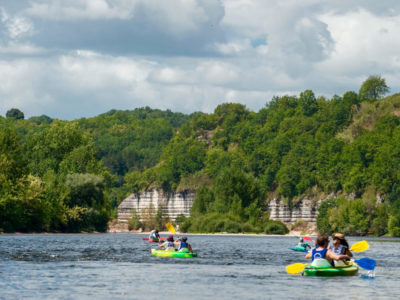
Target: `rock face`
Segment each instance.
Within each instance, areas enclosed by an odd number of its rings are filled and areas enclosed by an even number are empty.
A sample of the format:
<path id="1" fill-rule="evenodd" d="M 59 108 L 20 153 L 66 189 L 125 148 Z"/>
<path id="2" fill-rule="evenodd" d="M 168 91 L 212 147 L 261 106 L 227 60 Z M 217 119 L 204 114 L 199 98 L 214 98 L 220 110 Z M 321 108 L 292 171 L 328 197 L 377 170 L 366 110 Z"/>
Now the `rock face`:
<path id="1" fill-rule="evenodd" d="M 164 214 L 174 221 L 179 214 L 182 214 L 189 218 L 190 214 L 190 210 L 193 204 L 195 197 L 195 193 L 191 191 L 186 191 L 178 193 L 164 193 L 156 189 L 152 190 L 130 195 L 122 201 L 118 208 L 118 221 L 125 224 L 132 215 L 132 210 L 135 209 L 140 216 L 142 209 L 148 209 L 152 204 L 156 210 L 160 207 L 162 207 Z M 305 198 L 294 204 L 292 208 L 285 204 L 278 198 L 274 198 L 269 202 L 268 207 L 270 214 L 270 218 L 274 220 L 279 220 L 286 224 L 294 224 L 298 220 L 302 220 L 311 223 L 316 223 L 316 220 L 318 212 L 318 206 L 324 200 L 320 200 L 316 202 Z"/>
<path id="2" fill-rule="evenodd" d="M 174 221 L 179 214 L 182 214 L 188 217 L 195 198 L 195 193 L 190 191 L 186 191 L 178 193 L 164 193 L 155 189 L 152 190 L 130 195 L 122 201 L 118 208 L 118 221 L 124 223 L 132 216 L 132 210 L 135 209 L 140 214 L 142 209 L 146 209 L 153 205 L 156 211 L 160 206 L 163 210 L 164 214 Z"/>
<path id="3" fill-rule="evenodd" d="M 279 220 L 286 224 L 294 224 L 297 220 L 301 220 L 312 223 L 316 223 L 316 220 L 318 212 L 318 207 L 322 201 L 322 200 L 315 202 L 307 199 L 303 199 L 298 202 L 294 204 L 292 208 L 285 204 L 281 201 L 276 198 L 269 202 L 268 207 L 270 214 L 270 218 L 274 220 Z"/>

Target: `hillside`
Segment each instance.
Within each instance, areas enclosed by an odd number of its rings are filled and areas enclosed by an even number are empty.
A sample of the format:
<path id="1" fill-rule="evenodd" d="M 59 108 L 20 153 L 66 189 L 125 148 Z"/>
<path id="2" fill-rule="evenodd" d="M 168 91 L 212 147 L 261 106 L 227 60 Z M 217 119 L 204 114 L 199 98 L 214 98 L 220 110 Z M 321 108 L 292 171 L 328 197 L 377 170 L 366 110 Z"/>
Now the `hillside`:
<path id="1" fill-rule="evenodd" d="M 271 197 L 279 197 L 290 205 L 305 194 L 317 199 L 322 195 L 336 194 L 344 196 L 324 202 L 320 209 L 318 224 L 320 231 L 340 231 L 350 234 L 385 234 L 400 235 L 400 169 L 400 120 L 399 116 L 400 94 L 395 94 L 383 99 L 363 99 L 357 93 L 349 92 L 331 99 L 316 97 L 310 89 L 297 96 L 285 96 L 275 97 L 256 113 L 241 104 L 227 103 L 219 105 L 212 114 L 196 113 L 190 115 L 143 108 L 130 111 L 111 111 L 93 118 L 70 121 L 54 120 L 46 116 L 34 117 L 28 120 L 8 118 L 0 118 L 2 156 L 1 181 L 2 231 L 55 231 L 104 230 L 104 225 L 115 212 L 115 208 L 127 194 L 155 187 L 166 191 L 195 190 L 197 195 L 192 210 L 192 218 L 178 220 L 182 229 L 191 231 L 268 232 L 286 232 L 284 226 L 278 222 L 272 222 L 264 208 Z"/>

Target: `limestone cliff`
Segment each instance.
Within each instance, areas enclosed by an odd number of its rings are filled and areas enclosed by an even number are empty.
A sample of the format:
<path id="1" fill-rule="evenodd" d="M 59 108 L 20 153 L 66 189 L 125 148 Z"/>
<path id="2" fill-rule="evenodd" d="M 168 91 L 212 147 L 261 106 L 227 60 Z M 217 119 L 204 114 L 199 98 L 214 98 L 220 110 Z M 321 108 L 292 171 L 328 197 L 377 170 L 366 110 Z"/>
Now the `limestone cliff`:
<path id="1" fill-rule="evenodd" d="M 174 221 L 179 214 L 182 214 L 188 217 L 190 214 L 190 208 L 192 207 L 195 195 L 194 192 L 189 191 L 185 191 L 177 193 L 164 193 L 155 189 L 153 190 L 147 191 L 130 195 L 122 201 L 118 208 L 118 220 L 123 223 L 127 222 L 132 215 L 132 210 L 135 209 L 140 214 L 143 208 L 148 209 L 152 204 L 156 210 L 160 207 L 163 209 L 164 214 Z"/>
<path id="2" fill-rule="evenodd" d="M 286 224 L 293 224 L 297 222 L 295 221 L 301 220 L 312 223 L 316 222 L 318 211 L 318 207 L 322 200 L 316 201 L 312 201 L 305 198 L 295 203 L 291 208 L 285 204 L 276 197 L 269 202 L 268 207 L 270 214 L 270 218 L 274 220 L 279 220 Z"/>

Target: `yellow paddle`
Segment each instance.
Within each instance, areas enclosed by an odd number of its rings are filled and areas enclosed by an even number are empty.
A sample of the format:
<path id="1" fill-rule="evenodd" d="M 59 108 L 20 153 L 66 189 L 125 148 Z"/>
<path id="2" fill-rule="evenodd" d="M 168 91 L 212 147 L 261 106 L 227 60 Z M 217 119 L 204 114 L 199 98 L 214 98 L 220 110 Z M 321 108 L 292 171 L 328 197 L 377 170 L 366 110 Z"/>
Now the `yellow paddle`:
<path id="1" fill-rule="evenodd" d="M 176 234 L 176 233 L 175 229 L 171 223 L 167 223 L 166 226 L 166 227 L 172 234 Z"/>
<path id="2" fill-rule="evenodd" d="M 286 269 L 287 273 L 292 274 L 296 274 L 302 272 L 304 269 L 308 264 L 296 263 L 291 265 L 286 266 Z"/>
<path id="3" fill-rule="evenodd" d="M 350 251 L 357 252 L 361 252 L 366 250 L 369 249 L 369 244 L 364 240 L 359 242 L 358 242 L 352 245 L 352 248 L 351 246 Z"/>

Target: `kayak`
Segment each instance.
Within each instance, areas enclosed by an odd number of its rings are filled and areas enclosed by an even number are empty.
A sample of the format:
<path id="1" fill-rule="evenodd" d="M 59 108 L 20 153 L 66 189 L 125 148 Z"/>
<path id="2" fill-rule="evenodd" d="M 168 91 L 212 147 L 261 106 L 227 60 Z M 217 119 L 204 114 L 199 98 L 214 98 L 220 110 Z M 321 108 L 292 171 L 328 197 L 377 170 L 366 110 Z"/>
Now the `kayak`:
<path id="1" fill-rule="evenodd" d="M 154 243 L 163 242 L 165 240 L 162 236 L 160 239 L 161 240 L 155 240 L 151 238 L 147 241 L 150 243 Z"/>
<path id="2" fill-rule="evenodd" d="M 197 253 L 184 252 L 174 251 L 167 251 L 159 249 L 151 249 L 151 252 L 153 256 L 164 257 L 182 257 L 186 258 L 197 257 Z"/>
<path id="3" fill-rule="evenodd" d="M 146 240 L 150 243 L 156 243 L 160 242 L 157 240 L 153 240 L 151 237 L 150 239 L 146 237 L 143 237 L 142 240 Z M 160 241 L 164 241 L 166 239 L 162 237 L 161 236 Z"/>
<path id="4" fill-rule="evenodd" d="M 349 261 L 347 265 L 341 266 L 337 266 L 333 267 L 328 263 L 330 265 L 322 266 L 314 266 L 310 265 L 305 268 L 304 271 L 303 275 L 308 276 L 321 276 L 325 277 L 336 276 L 353 276 L 357 274 L 359 268 L 358 267 L 357 263 Z"/>
<path id="5" fill-rule="evenodd" d="M 309 251 L 305 248 L 300 246 L 296 246 L 295 248 L 289 248 L 290 250 L 303 252 L 307 252 Z"/>

